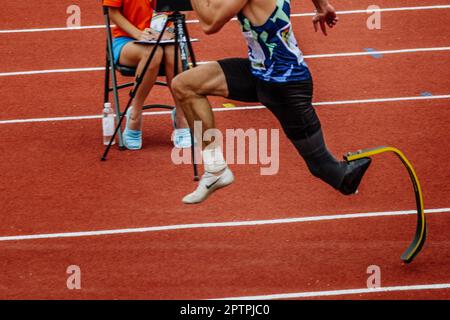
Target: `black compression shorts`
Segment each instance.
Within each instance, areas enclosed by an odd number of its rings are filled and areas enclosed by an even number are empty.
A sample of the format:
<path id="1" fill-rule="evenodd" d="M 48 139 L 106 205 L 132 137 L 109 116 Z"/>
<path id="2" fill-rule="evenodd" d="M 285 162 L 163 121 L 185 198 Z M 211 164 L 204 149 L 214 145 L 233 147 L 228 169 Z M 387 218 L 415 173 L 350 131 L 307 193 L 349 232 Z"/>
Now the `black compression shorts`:
<path id="1" fill-rule="evenodd" d="M 251 65 L 249 59 L 237 58 L 231 58 L 218 61 L 225 75 L 228 87 L 229 94 L 227 98 L 234 100 L 248 102 L 260 102 L 265 106 L 277 117 L 289 139 L 294 141 L 302 139 L 312 135 L 318 131 L 321 127 L 320 122 L 312 105 L 313 87 L 313 83 L 312 79 L 303 81 L 282 83 L 268 82 L 259 79 L 254 76 L 251 71 Z"/>

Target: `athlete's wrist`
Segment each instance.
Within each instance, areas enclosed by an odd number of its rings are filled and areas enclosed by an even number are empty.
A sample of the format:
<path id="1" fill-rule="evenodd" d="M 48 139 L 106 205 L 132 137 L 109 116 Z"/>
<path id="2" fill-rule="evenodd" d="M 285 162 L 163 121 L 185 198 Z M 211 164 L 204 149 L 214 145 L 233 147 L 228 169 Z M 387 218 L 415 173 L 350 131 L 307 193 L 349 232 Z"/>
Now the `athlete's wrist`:
<path id="1" fill-rule="evenodd" d="M 313 0 L 314 6 L 315 4 L 316 9 L 318 12 L 322 12 L 326 11 L 327 7 L 330 5 L 328 0 Z"/>

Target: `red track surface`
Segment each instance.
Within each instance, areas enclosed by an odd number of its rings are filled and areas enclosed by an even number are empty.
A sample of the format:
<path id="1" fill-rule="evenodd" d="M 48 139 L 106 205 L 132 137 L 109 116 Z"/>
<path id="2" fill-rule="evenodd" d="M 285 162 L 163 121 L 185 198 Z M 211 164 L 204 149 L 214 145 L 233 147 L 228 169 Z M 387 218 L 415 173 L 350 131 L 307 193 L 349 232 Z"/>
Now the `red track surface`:
<path id="1" fill-rule="evenodd" d="M 398 216 L 245 227 L 194 229 L 108 236 L 0 242 L 0 298 L 115 298 L 194 299 L 364 288 L 367 280 L 366 268 L 374 263 L 382 268 L 382 286 L 450 283 L 449 213 L 429 214 L 429 238 L 423 252 L 411 266 L 401 265 L 399 257 L 413 236 L 415 216 Z M 144 149 L 139 152 L 120 152 L 114 149 L 106 163 L 98 161 L 102 151 L 99 119 L 19 124 L 1 124 L 0 198 L 1 212 L 0 236 L 85 231 L 212 222 L 257 220 L 350 213 L 410 210 L 415 206 L 408 178 L 399 161 L 392 156 L 377 156 L 357 197 L 343 197 L 311 177 L 303 163 L 285 137 L 281 137 L 279 175 L 262 177 L 257 166 L 232 166 L 238 181 L 234 185 L 215 194 L 206 203 L 194 207 L 181 205 L 180 198 L 194 188 L 190 166 L 174 166 L 171 162 L 170 122 L 167 115 L 154 115 L 145 119 Z M 325 106 L 317 107 L 331 151 L 337 155 L 364 147 L 391 145 L 403 150 L 413 164 L 421 180 L 426 208 L 449 208 L 448 142 L 450 138 L 449 100 L 419 101 Z M 381 60 L 369 56 L 312 59 L 308 61 L 315 78 L 316 102 L 410 96 L 418 96 L 423 92 L 450 94 L 449 52 L 384 55 Z M 356 52 L 369 48 L 381 50 L 448 46 L 450 9 L 384 13 L 382 31 L 368 31 L 365 27 L 366 14 L 343 15 L 339 26 L 327 39 L 311 32 L 310 18 L 294 18 L 295 26 L 304 54 Z M 102 72 L 92 72 L 0 77 L 2 109 L 0 120 L 75 116 L 98 114 L 102 103 Z M 0 34 L 0 72 L 91 67 L 103 66 L 104 29 L 37 33 Z M 5 10 L 0 15 L 0 29 L 14 29 L 64 26 L 68 1 L 41 1 L 30 15 L 25 13 L 20 2 L 6 0 Z M 212 38 L 201 35 L 198 25 L 191 25 L 193 35 L 202 39 L 195 47 L 199 60 L 205 61 L 233 55 L 245 55 L 245 47 L 234 23 Z M 217 112 L 219 128 L 279 128 L 267 110 Z M 346 296 L 350 298 L 449 299 L 450 289 Z M 81 0 L 83 25 L 102 24 L 99 4 Z M 65 269 L 72 263 L 82 268 L 82 291 L 67 291 Z M 379 6 L 394 7 L 437 4 L 430 1 L 379 1 Z M 345 1 L 336 3 L 339 10 L 365 9 L 371 1 Z M 309 3 L 296 1 L 294 12 L 312 11 Z M 163 102 L 171 100 L 163 89 L 154 89 Z M 214 105 L 219 106 L 223 99 L 214 99 Z M 218 51 L 215 42 L 223 45 Z"/>

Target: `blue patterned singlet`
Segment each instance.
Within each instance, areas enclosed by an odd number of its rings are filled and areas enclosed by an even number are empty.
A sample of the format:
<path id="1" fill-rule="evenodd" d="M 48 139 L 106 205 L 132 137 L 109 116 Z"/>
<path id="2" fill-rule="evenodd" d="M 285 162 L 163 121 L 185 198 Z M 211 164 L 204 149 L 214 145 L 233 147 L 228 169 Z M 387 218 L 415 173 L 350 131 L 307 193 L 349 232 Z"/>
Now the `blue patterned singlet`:
<path id="1" fill-rule="evenodd" d="M 290 19 L 290 0 L 277 0 L 277 7 L 267 21 L 261 26 L 253 26 L 249 20 L 240 12 L 238 15 L 238 19 L 241 25 L 244 36 L 247 40 L 249 57 L 251 62 L 252 70 L 253 75 L 264 81 L 281 83 L 286 82 L 309 80 L 311 76 L 295 38 Z"/>

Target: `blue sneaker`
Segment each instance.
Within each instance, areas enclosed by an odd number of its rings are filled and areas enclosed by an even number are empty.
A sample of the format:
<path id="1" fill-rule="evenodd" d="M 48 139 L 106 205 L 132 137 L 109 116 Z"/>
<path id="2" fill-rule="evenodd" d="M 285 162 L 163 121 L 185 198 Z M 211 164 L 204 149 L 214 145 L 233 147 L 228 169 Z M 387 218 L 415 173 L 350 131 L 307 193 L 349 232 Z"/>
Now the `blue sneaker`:
<path id="1" fill-rule="evenodd" d="M 127 112 L 126 117 L 126 127 L 123 133 L 123 138 L 125 147 L 130 150 L 140 150 L 142 147 L 142 130 L 134 130 L 128 129 L 128 123 L 132 109 L 132 107 L 130 107 Z"/>
<path id="2" fill-rule="evenodd" d="M 173 139 L 174 145 L 177 148 L 191 148 L 192 144 L 191 137 L 190 129 L 188 128 L 184 128 L 180 129 L 175 129 L 174 131 L 174 135 Z"/>

